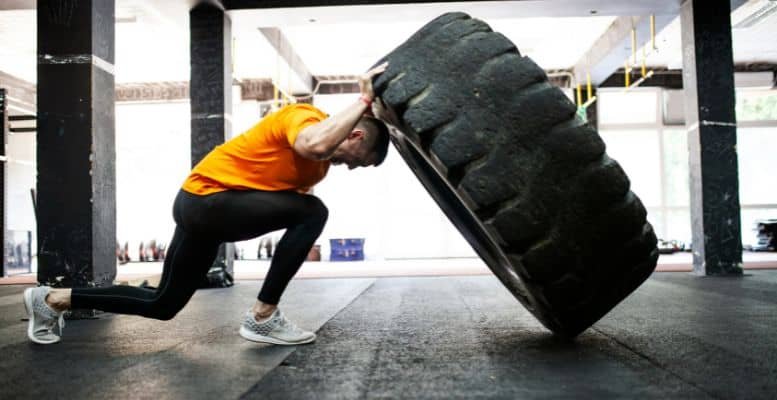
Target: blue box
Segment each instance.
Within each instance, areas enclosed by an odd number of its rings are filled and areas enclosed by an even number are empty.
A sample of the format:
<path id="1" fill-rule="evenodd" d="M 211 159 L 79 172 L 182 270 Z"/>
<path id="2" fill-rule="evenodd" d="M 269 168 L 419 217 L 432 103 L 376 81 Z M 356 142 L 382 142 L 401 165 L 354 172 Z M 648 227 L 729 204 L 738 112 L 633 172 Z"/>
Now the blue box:
<path id="1" fill-rule="evenodd" d="M 364 256 L 363 247 L 365 239 L 363 238 L 344 238 L 342 239 L 330 239 L 330 261 L 360 261 L 364 260 Z"/>

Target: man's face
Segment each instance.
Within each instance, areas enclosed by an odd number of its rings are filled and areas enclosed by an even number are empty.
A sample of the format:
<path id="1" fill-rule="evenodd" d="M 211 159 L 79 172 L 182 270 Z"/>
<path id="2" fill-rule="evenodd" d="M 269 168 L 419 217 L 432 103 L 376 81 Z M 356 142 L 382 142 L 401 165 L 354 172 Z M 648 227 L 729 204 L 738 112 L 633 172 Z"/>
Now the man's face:
<path id="1" fill-rule="evenodd" d="M 365 167 L 373 165 L 377 162 L 377 155 L 369 150 L 365 144 L 365 132 L 360 130 L 354 130 L 345 141 L 340 144 L 329 161 L 334 165 L 347 165 L 350 170 L 354 169 L 358 167 Z"/>

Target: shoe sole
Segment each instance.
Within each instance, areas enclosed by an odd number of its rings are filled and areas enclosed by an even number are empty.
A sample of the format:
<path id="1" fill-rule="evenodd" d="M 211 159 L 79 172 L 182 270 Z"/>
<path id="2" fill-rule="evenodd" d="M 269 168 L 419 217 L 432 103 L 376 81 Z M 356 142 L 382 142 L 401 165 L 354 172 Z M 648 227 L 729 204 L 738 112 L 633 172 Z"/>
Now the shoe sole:
<path id="1" fill-rule="evenodd" d="M 295 342 L 291 342 L 285 341 L 262 335 L 256 334 L 241 326 L 239 333 L 241 337 L 247 340 L 255 342 L 264 343 L 274 344 L 279 345 L 294 345 L 305 344 L 313 342 L 316 338 L 315 334 L 309 339 L 303 341 Z"/>
<path id="2" fill-rule="evenodd" d="M 32 296 L 33 288 L 27 288 L 24 292 L 24 304 L 26 312 L 28 316 L 28 323 L 27 334 L 29 339 L 33 342 L 39 344 L 51 344 L 59 342 L 59 339 L 52 341 L 46 341 L 38 339 L 34 335 L 34 329 L 35 321 L 34 310 L 32 304 Z"/>

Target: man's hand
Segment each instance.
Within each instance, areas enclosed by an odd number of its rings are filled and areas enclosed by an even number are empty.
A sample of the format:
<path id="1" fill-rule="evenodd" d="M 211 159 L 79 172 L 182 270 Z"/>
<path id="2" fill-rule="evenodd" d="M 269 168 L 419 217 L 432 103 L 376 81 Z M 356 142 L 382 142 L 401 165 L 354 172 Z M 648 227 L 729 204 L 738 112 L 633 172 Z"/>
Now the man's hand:
<path id="1" fill-rule="evenodd" d="M 372 81 L 373 77 L 379 74 L 384 72 L 388 66 L 388 62 L 384 62 L 384 63 L 368 71 L 360 76 L 358 82 L 360 89 L 360 94 L 371 101 L 376 97 L 373 90 Z"/>
<path id="2" fill-rule="evenodd" d="M 314 160 L 323 160 L 330 159 L 337 147 L 351 134 L 352 130 L 375 97 L 372 82 L 373 77 L 385 71 L 388 65 L 388 61 L 362 74 L 358 80 L 362 98 L 355 100 L 353 104 L 340 112 L 316 124 L 311 124 L 300 131 L 293 145 L 294 150 L 303 157 Z"/>
<path id="3" fill-rule="evenodd" d="M 377 118 L 390 125 L 397 127 L 399 126 L 399 120 L 392 110 L 385 106 L 381 99 L 375 97 L 372 85 L 372 77 L 385 71 L 388 66 L 388 62 L 384 62 L 384 63 L 363 74 L 359 79 L 359 84 L 362 96 L 365 96 L 372 101 L 372 114 Z"/>
<path id="4" fill-rule="evenodd" d="M 389 125 L 396 127 L 400 126 L 399 120 L 395 113 L 383 103 L 382 99 L 376 98 L 372 105 L 372 111 L 374 116 Z"/>

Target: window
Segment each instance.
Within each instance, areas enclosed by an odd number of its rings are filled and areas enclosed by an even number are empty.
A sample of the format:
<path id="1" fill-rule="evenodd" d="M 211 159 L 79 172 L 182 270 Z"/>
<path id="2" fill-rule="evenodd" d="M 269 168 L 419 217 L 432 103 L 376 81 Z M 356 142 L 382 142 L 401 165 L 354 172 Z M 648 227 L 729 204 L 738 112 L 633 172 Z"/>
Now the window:
<path id="1" fill-rule="evenodd" d="M 645 206 L 658 206 L 662 204 L 661 195 L 662 191 L 661 180 L 660 150 L 658 136 L 654 129 L 611 130 L 603 130 L 599 132 L 606 144 L 608 155 L 618 161 L 631 180 L 631 189 L 642 201 Z"/>
<path id="2" fill-rule="evenodd" d="M 737 121 L 762 121 L 766 120 L 777 121 L 777 90 L 738 90 L 736 93 L 736 117 Z"/>
<path id="3" fill-rule="evenodd" d="M 598 116 L 600 124 L 615 124 L 656 123 L 658 118 L 657 111 L 657 91 L 652 89 L 645 90 L 632 90 L 625 92 L 619 90 L 601 91 L 597 97 L 598 107 Z"/>
<path id="4" fill-rule="evenodd" d="M 777 162 L 777 127 L 739 127 L 737 131 L 737 149 L 738 153 L 740 201 L 742 205 L 753 204 L 773 204 L 777 203 Z"/>
<path id="5" fill-rule="evenodd" d="M 741 225 L 742 243 L 745 245 L 753 245 L 758 243 L 756 228 L 756 221 L 766 219 L 773 219 L 777 218 L 777 205 L 773 205 L 772 207 L 756 208 L 752 208 L 744 205 L 741 214 Z"/>
<path id="6" fill-rule="evenodd" d="M 662 145 L 663 149 L 663 164 L 665 177 L 664 182 L 665 197 L 666 205 L 675 207 L 679 206 L 686 207 L 690 206 L 689 171 L 689 157 L 687 139 L 687 132 L 683 129 L 664 129 Z"/>

